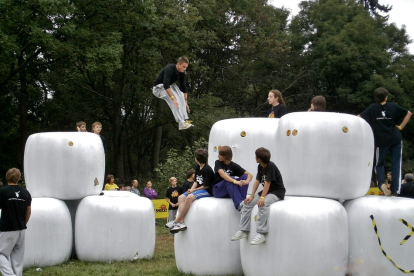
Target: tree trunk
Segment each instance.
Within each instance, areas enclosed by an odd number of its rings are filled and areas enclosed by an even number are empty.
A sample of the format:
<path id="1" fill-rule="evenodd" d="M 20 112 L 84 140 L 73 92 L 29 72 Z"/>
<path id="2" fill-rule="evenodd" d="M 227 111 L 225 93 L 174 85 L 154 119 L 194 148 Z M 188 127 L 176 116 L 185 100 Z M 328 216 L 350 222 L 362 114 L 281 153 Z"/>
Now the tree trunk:
<path id="1" fill-rule="evenodd" d="M 19 72 L 20 84 L 20 93 L 18 98 L 19 98 L 19 125 L 20 147 L 20 156 L 19 160 L 22 164 L 20 166 L 22 170 L 24 170 L 23 165 L 24 167 L 24 155 L 25 145 L 27 138 L 27 102 L 28 94 L 27 87 L 26 74 L 24 70 L 23 70 Z"/>
<path id="2" fill-rule="evenodd" d="M 156 182 L 157 181 L 159 180 L 159 172 L 153 170 L 158 167 L 159 161 L 159 157 L 161 145 L 162 133 L 162 126 L 158 126 L 155 130 L 154 137 L 154 142 L 153 146 L 152 157 L 151 168 L 153 172 L 153 176 Z M 157 104 L 157 108 L 158 112 L 155 118 L 156 125 L 157 124 L 161 121 L 164 104 L 162 99 L 156 98 Z"/>

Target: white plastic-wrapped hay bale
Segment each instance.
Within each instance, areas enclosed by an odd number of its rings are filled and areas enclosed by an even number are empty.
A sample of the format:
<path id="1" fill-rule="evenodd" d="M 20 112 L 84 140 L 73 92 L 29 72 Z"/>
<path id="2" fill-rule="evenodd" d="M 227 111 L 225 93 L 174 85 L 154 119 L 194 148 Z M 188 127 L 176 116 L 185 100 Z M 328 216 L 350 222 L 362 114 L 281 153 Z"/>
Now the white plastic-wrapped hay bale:
<path id="1" fill-rule="evenodd" d="M 274 160 L 273 156 L 277 153 L 279 146 L 276 140 L 276 131 L 277 133 L 279 119 L 271 118 L 237 118 L 218 121 L 212 127 L 209 138 L 209 146 L 208 150 L 209 154 L 208 163 L 214 168 L 214 164 L 218 157 L 218 151 L 221 146 L 228 146 L 232 149 L 234 161 L 253 175 L 254 179 L 257 172 L 257 164 L 255 158 L 255 152 L 257 148 L 262 147 L 269 149 L 272 155 L 272 160 Z M 249 185 L 248 194 L 251 192 L 253 185 Z"/>
<path id="2" fill-rule="evenodd" d="M 114 191 L 104 191 L 104 196 L 89 196 L 84 198 L 80 203 L 77 209 L 75 228 L 75 243 L 77 256 L 80 260 L 87 261 L 97 261 L 101 262 L 118 260 L 116 261 L 149 258 L 153 256 L 155 245 L 155 216 L 152 202 L 148 199 L 144 197 L 140 197 L 130 192 Z"/>
<path id="3" fill-rule="evenodd" d="M 278 150 L 273 156 L 276 163 L 281 172 L 286 189 L 287 195 L 321 197 L 337 199 L 353 199 L 365 195 L 370 186 L 374 149 L 374 141 L 372 131 L 366 121 L 354 115 L 325 112 L 298 112 L 285 115 L 280 119 L 276 138 Z"/>
<path id="4" fill-rule="evenodd" d="M 256 224 L 254 220 L 258 210 L 256 205 L 252 212 L 251 231 L 247 238 L 240 240 L 240 252 L 244 276 L 272 275 L 295 276 L 299 275 L 316 276 L 325 275 L 334 276 L 345 275 L 348 256 L 348 224 L 346 211 L 340 203 L 329 199 L 300 197 L 286 197 L 285 200 L 272 204 L 268 221 L 269 231 L 263 244 L 250 246 L 250 242 L 256 234 Z"/>
<path id="5" fill-rule="evenodd" d="M 39 266 L 41 267 L 57 265 L 67 261 L 70 257 L 72 249 L 72 225 L 69 211 L 65 203 L 60 200 L 52 198 L 33 198 L 31 206 L 31 216 L 27 226 L 25 237 L 25 246 L 24 267 Z"/>
<path id="6" fill-rule="evenodd" d="M 91 133 L 69 132 L 51 132 L 34 134 L 29 137 L 26 143 L 24 160 L 26 184 L 31 193 L 32 197 L 52 197 L 67 200 L 71 200 L 80 199 L 86 196 L 99 194 L 103 186 L 105 159 L 102 141 L 98 135 Z"/>
<path id="7" fill-rule="evenodd" d="M 195 275 L 242 275 L 239 247 L 239 242 L 231 242 L 231 237 L 238 229 L 240 218 L 240 214 L 235 209 L 231 199 L 203 198 L 193 202 L 185 218 L 187 230 L 177 233 L 174 238 L 175 257 L 178 270 L 185 273 L 192 273 Z"/>
<path id="8" fill-rule="evenodd" d="M 413 235 L 414 217 L 414 200 L 406 198 L 373 196 L 366 196 L 354 200 L 346 201 L 344 206 L 348 214 L 350 235 L 349 258 L 349 269 L 353 276 L 362 275 L 393 276 L 414 273 L 414 264 L 413 260 L 414 250 L 414 239 Z"/>

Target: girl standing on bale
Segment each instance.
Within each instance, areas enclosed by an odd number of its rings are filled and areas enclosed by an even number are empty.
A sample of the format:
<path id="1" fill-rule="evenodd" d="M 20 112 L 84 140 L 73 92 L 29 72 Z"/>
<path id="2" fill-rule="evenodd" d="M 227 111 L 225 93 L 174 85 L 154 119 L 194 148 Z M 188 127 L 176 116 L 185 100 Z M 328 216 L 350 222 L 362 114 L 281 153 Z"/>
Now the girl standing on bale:
<path id="1" fill-rule="evenodd" d="M 282 94 L 279 90 L 274 89 L 274 90 L 269 91 L 267 100 L 270 105 L 272 105 L 272 106 L 268 111 L 268 118 L 280 118 L 287 113 L 287 109 L 285 105 L 285 103 L 283 99 Z"/>
<path id="2" fill-rule="evenodd" d="M 213 191 L 214 197 L 219 198 L 232 198 L 235 207 L 239 212 L 242 207 L 242 203 L 246 197 L 249 183 L 252 179 L 252 175 L 236 163 L 232 162 L 232 152 L 231 148 L 227 146 L 222 146 L 219 150 L 218 160 L 216 160 L 214 169 L 215 173 Z"/>

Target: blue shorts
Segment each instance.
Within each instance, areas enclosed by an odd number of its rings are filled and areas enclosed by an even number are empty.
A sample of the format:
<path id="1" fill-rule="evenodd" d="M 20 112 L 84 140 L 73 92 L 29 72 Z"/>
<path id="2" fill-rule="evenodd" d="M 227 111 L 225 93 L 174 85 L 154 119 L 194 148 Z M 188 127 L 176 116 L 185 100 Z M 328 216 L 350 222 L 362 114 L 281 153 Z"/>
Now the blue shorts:
<path id="1" fill-rule="evenodd" d="M 211 197 L 211 196 L 208 192 L 207 190 L 201 189 L 190 193 L 194 195 L 196 199 L 198 199 L 206 197 Z M 182 194 L 187 197 L 188 195 L 188 193 L 186 192 Z"/>

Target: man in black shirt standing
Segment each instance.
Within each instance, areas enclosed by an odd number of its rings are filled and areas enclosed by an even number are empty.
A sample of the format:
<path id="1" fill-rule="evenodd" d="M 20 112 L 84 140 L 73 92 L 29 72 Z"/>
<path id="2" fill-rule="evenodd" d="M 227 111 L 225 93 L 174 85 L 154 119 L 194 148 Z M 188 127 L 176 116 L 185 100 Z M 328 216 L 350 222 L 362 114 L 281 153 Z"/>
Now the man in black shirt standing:
<path id="1" fill-rule="evenodd" d="M 185 82 L 185 72 L 188 66 L 189 62 L 188 58 L 183 56 L 178 59 L 177 64 L 169 64 L 163 68 L 159 74 L 154 82 L 153 87 L 153 94 L 157 97 L 166 101 L 170 108 L 173 113 L 174 117 L 176 121 L 179 125 L 179 130 L 187 129 L 193 126 L 189 120 L 187 112 L 190 113 L 190 109 L 187 103 L 187 90 Z M 180 88 L 174 84 L 178 79 L 180 83 Z"/>
<path id="2" fill-rule="evenodd" d="M 0 221 L 0 270 L 3 275 L 14 275 L 21 276 L 23 269 L 24 252 L 25 244 L 25 232 L 26 226 L 31 214 L 31 194 L 24 188 L 16 184 L 20 180 L 21 174 L 17 168 L 12 168 L 6 172 L 6 179 L 9 186 L 5 186 L 0 189 L 0 208 L 2 211 Z"/>
<path id="3" fill-rule="evenodd" d="M 360 114 L 357 116 L 361 117 L 369 123 L 372 129 L 374 136 L 376 151 L 375 151 L 377 163 L 375 168 L 379 187 L 386 193 L 384 162 L 389 151 L 390 152 L 391 158 L 391 170 L 392 180 L 390 190 L 391 193 L 385 195 L 392 195 L 397 197 L 401 178 L 402 137 L 401 132 L 410 119 L 412 113 L 406 109 L 401 107 L 394 103 L 387 103 L 388 96 L 388 92 L 385 88 L 381 87 L 373 91 L 373 96 L 376 103 L 372 104 Z M 402 120 L 401 124 L 398 123 Z"/>

